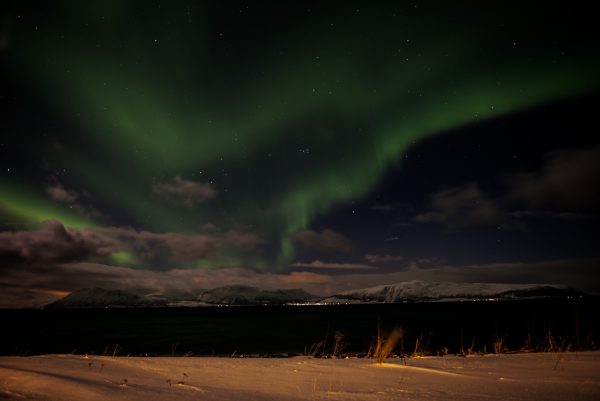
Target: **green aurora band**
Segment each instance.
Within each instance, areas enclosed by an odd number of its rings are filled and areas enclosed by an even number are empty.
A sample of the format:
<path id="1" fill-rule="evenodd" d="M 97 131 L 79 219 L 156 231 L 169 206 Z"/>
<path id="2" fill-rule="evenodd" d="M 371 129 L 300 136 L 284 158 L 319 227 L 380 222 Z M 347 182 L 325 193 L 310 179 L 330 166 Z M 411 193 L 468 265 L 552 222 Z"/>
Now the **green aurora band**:
<path id="1" fill-rule="evenodd" d="M 193 266 L 245 265 L 264 270 L 281 270 L 295 255 L 286 234 L 308 227 L 315 218 L 371 193 L 389 168 L 398 164 L 402 154 L 421 139 L 469 124 L 597 90 L 600 81 L 598 56 L 592 60 L 584 47 L 563 52 L 562 42 L 540 40 L 552 27 L 552 21 L 519 22 L 509 34 L 488 28 L 489 20 L 462 22 L 443 19 L 417 26 L 408 12 L 391 21 L 374 12 L 353 20 L 353 10 L 324 12 L 305 31 L 297 32 L 292 27 L 268 45 L 241 43 L 246 32 L 226 30 L 221 34 L 209 18 L 210 11 L 177 3 L 140 15 L 133 6 L 125 2 L 99 6 L 68 3 L 57 17 L 40 24 L 38 31 L 17 32 L 9 53 L 21 78 L 72 127 L 72 132 L 56 135 L 61 148 L 46 155 L 52 165 L 69 170 L 64 186 L 88 191 L 94 201 L 128 219 L 128 226 L 159 232 L 195 233 L 206 222 L 225 228 L 248 227 L 279 249 L 274 257 L 239 255 L 234 250 L 222 251 L 211 258 L 194 262 Z M 114 225 L 110 215 L 87 218 L 52 201 L 43 188 L 7 180 L 0 182 L 3 220 L 33 222 L 54 218 L 73 228 Z M 199 182 L 212 182 L 219 195 L 191 209 L 172 204 L 154 195 L 152 185 L 170 180 L 176 175 Z M 120 252 L 112 262 L 133 265 L 142 264 L 135 256 Z M 489 17 L 500 20 L 508 11 L 489 10 Z M 37 153 L 48 144 L 39 142 Z M 328 23 L 337 14 L 335 25 Z"/>

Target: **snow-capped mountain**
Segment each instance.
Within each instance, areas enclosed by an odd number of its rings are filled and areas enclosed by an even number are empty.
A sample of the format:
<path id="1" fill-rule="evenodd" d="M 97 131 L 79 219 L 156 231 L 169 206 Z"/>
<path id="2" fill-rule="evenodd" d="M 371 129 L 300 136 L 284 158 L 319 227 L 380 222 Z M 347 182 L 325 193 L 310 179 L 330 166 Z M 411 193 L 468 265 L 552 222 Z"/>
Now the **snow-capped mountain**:
<path id="1" fill-rule="evenodd" d="M 101 288 L 87 288 L 76 291 L 65 297 L 45 306 L 47 308 L 102 308 L 137 307 L 193 307 L 217 305 L 268 305 L 305 304 L 391 303 L 456 301 L 463 300 L 508 299 L 526 299 L 548 297 L 580 296 L 584 294 L 565 286 L 538 284 L 465 283 L 411 281 L 387 285 L 383 285 L 339 293 L 323 299 L 300 289 L 282 289 L 270 290 L 240 285 L 225 286 L 203 291 L 197 296 L 186 296 L 180 293 L 153 293 L 140 289 L 118 290 L 109 290 Z"/>
<path id="2" fill-rule="evenodd" d="M 581 295 L 581 293 L 565 286 L 540 284 L 515 284 L 493 283 L 466 283 L 428 282 L 415 280 L 388 285 L 384 285 L 343 292 L 321 300 L 320 303 L 330 304 L 345 303 L 392 303 L 415 302 L 428 302 L 462 300 L 507 299 L 520 299 L 538 297 Z"/>
<path id="3" fill-rule="evenodd" d="M 268 290 L 247 286 L 235 285 L 215 288 L 211 290 L 203 290 L 199 296 L 186 297 L 179 293 L 151 293 L 140 289 L 118 290 L 109 290 L 101 288 L 85 288 L 74 292 L 61 299 L 46 305 L 45 308 L 103 308 L 146 307 L 195 307 L 211 305 L 282 305 L 296 303 L 310 303 L 318 300 L 319 298 L 300 289 L 279 290 Z"/>
<path id="4" fill-rule="evenodd" d="M 205 291 L 198 296 L 197 300 L 206 304 L 235 305 L 260 305 L 264 304 L 275 305 L 281 305 L 293 303 L 306 303 L 315 301 L 319 298 L 301 289 L 287 289 L 267 290 L 254 287 L 238 285 L 219 287 Z"/>
<path id="5" fill-rule="evenodd" d="M 130 307 L 158 307 L 167 305 L 167 301 L 158 297 L 148 296 L 129 290 L 110 290 L 96 287 L 94 288 L 86 288 L 75 291 L 65 297 L 60 299 L 45 306 L 47 308 L 107 308 Z"/>

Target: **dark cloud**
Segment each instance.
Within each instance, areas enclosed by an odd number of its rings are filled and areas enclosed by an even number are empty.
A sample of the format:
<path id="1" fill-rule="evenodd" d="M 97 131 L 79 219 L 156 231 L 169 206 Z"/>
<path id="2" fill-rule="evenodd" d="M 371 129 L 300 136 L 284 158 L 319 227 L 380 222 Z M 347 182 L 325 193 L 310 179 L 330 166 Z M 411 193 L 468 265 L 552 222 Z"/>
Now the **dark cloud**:
<path id="1" fill-rule="evenodd" d="M 517 210 L 519 211 L 508 212 L 507 214 L 508 218 L 512 219 L 525 220 L 531 219 L 546 220 L 558 220 L 575 222 L 576 221 L 582 221 L 595 218 L 593 215 L 584 213 L 570 212 L 547 211 L 541 210 Z"/>
<path id="2" fill-rule="evenodd" d="M 289 237 L 293 243 L 323 252 L 343 252 L 347 253 L 352 251 L 353 247 L 353 243 L 342 234 L 330 229 L 325 229 L 321 231 L 309 230 L 302 230 L 290 234 Z"/>
<path id="3" fill-rule="evenodd" d="M 505 229 L 527 230 L 526 221 L 536 219 L 545 219 L 573 221 L 594 218 L 587 211 L 596 212 L 600 207 L 600 146 L 587 149 L 563 149 L 548 154 L 546 162 L 538 173 L 523 173 L 512 176 L 509 180 L 509 187 L 504 196 L 493 199 L 485 195 L 476 183 L 470 183 L 464 186 L 441 191 L 431 196 L 430 205 L 431 210 L 415 216 L 413 220 L 420 223 L 442 223 L 449 231 L 471 226 L 497 225 Z M 511 208 L 524 205 L 532 209 L 526 210 L 511 210 Z"/>
<path id="4" fill-rule="evenodd" d="M 398 262 L 403 260 L 403 256 L 397 256 L 386 254 L 368 254 L 364 256 L 365 260 L 366 260 L 371 263 L 379 263 Z"/>
<path id="5" fill-rule="evenodd" d="M 209 184 L 202 183 L 185 179 L 178 175 L 176 175 L 171 181 L 167 182 L 156 183 L 152 188 L 154 193 L 171 202 L 189 207 L 202 203 L 217 196 L 217 191 Z"/>
<path id="6" fill-rule="evenodd" d="M 246 251 L 255 249 L 264 242 L 259 236 L 251 232 L 232 230 L 223 233 L 187 234 L 171 232 L 159 233 L 142 230 L 136 230 L 132 228 L 110 227 L 108 228 L 96 228 L 95 231 L 120 242 L 123 248 L 130 248 L 146 260 L 150 260 L 157 256 L 157 252 L 163 249 L 167 249 L 175 260 L 188 261 L 203 259 L 209 257 L 220 247 L 227 246 Z"/>
<path id="7" fill-rule="evenodd" d="M 100 227 L 85 229 L 68 229 L 55 219 L 43 223 L 41 228 L 29 231 L 10 231 L 0 232 L 0 266 L 11 267 L 17 266 L 40 270 L 53 270 L 58 264 L 91 262 L 121 251 L 130 252 L 150 263 L 146 268 L 161 267 L 166 264 L 206 259 L 211 256 L 218 250 L 225 247 L 229 250 L 245 252 L 257 249 L 264 242 L 259 236 L 251 232 L 235 230 L 206 234 L 158 233 L 119 227 Z M 156 266 L 151 264 L 159 260 L 163 263 Z M 166 255 L 165 259 L 155 259 Z"/>
<path id="8" fill-rule="evenodd" d="M 370 209 L 378 212 L 385 213 L 396 212 L 394 213 L 407 214 L 405 213 L 412 214 L 414 211 L 414 207 L 412 204 L 400 202 L 388 203 L 378 203 L 371 204 Z"/>
<path id="9" fill-rule="evenodd" d="M 251 250 L 255 249 L 259 246 L 264 242 L 259 236 L 254 233 L 246 231 L 230 230 L 226 232 L 219 236 L 221 244 L 225 244 L 242 250 Z"/>
<path id="10" fill-rule="evenodd" d="M 84 216 L 91 217 L 99 217 L 103 215 L 94 207 L 84 200 L 84 198 L 90 198 L 89 194 L 85 193 L 84 194 L 72 189 L 68 189 L 55 177 L 52 178 L 52 183 L 45 188 L 52 199 L 58 202 L 67 204 L 69 208 Z"/>
<path id="11" fill-rule="evenodd" d="M 540 172 L 519 174 L 511 179 L 511 188 L 508 196 L 510 200 L 517 200 L 524 201 L 534 207 L 547 208 L 556 208 L 569 210 L 592 209 L 597 211 L 600 207 L 600 146 L 584 149 L 564 149 L 553 152 L 548 155 L 546 163 Z"/>
<path id="12" fill-rule="evenodd" d="M 3 265 L 22 264 L 45 264 L 84 261 L 90 258 L 106 256 L 117 250 L 115 243 L 89 230 L 66 229 L 61 223 L 55 220 L 45 221 L 41 229 L 30 231 L 12 231 L 0 232 L 0 261 Z"/>
<path id="13" fill-rule="evenodd" d="M 68 203 L 75 203 L 80 197 L 79 193 L 73 190 L 66 189 L 60 182 L 55 182 L 47 187 L 47 191 L 51 198 L 59 202 Z"/>
<path id="14" fill-rule="evenodd" d="M 215 251 L 218 246 L 218 241 L 214 238 L 209 236 L 198 234 L 189 235 L 177 233 L 161 233 L 141 232 L 135 239 L 144 241 L 149 249 L 154 244 L 165 246 L 175 258 L 183 260 L 192 260 L 203 259 L 209 256 Z"/>
<path id="15" fill-rule="evenodd" d="M 454 188 L 441 191 L 431 196 L 430 204 L 431 210 L 425 213 L 414 216 L 414 221 L 421 223 L 443 223 L 449 231 L 465 227 L 483 225 L 498 224 L 503 221 L 503 214 L 499 208 L 497 202 L 487 197 L 480 189 L 476 183 L 470 183 L 463 187 Z"/>
<path id="16" fill-rule="evenodd" d="M 216 225 L 212 223 L 208 222 L 210 223 L 203 224 L 200 228 L 202 231 L 207 232 L 219 232 L 220 230 L 220 228 Z"/>
<path id="17" fill-rule="evenodd" d="M 445 264 L 446 264 L 446 262 L 437 258 L 438 257 L 421 257 L 423 258 L 418 258 L 413 261 L 415 263 L 421 268 L 426 267 L 439 266 Z"/>
<path id="18" fill-rule="evenodd" d="M 395 206 L 392 204 L 383 204 L 379 203 L 377 204 L 373 204 L 370 208 L 373 210 L 386 213 L 389 212 L 391 212 L 395 210 Z"/>
<path id="19" fill-rule="evenodd" d="M 95 229 L 100 233 L 116 239 L 123 244 L 126 248 L 131 247 L 134 252 L 146 260 L 150 260 L 156 257 L 159 251 L 166 249 L 172 254 L 174 258 L 182 260 L 190 260 L 203 259 L 209 256 L 217 249 L 218 245 L 217 241 L 213 236 L 202 234 L 195 234 L 189 235 L 171 232 L 165 233 L 158 233 L 142 230 L 137 230 L 130 228 L 111 227 L 109 228 L 101 228 Z"/>
<path id="20" fill-rule="evenodd" d="M 323 269 L 356 270 L 365 270 L 375 269 L 376 267 L 370 265 L 354 263 L 345 263 L 327 262 L 323 262 L 319 260 L 317 260 L 307 263 L 297 262 L 289 265 L 290 267 L 297 268 Z"/>

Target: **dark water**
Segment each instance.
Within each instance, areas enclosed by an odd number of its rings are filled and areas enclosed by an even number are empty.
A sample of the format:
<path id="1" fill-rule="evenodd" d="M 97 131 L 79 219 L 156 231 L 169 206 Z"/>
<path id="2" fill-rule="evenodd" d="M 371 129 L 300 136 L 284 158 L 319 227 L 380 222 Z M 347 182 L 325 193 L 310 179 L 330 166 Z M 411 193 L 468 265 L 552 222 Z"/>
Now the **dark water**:
<path id="1" fill-rule="evenodd" d="M 405 352 L 412 352 L 418 338 L 426 351 L 433 354 L 447 346 L 452 353 L 473 346 L 474 350 L 493 349 L 492 342 L 502 337 L 509 349 L 520 349 L 529 337 L 533 346 L 543 348 L 549 345 L 549 333 L 555 346 L 571 344 L 575 348 L 594 348 L 599 344 L 600 322 L 598 318 L 599 299 L 552 299 L 531 301 L 477 302 L 324 306 L 282 306 L 155 309 L 31 310 L 0 310 L 2 337 L 0 344 L 0 355 L 28 355 L 50 353 L 113 354 L 116 346 L 118 355 L 225 355 L 238 354 L 265 355 L 279 353 L 302 353 L 324 340 L 327 353 L 332 351 L 336 331 L 343 334 L 344 352 L 365 353 L 377 335 L 378 325 L 383 333 L 399 325 L 404 331 L 403 344 Z"/>

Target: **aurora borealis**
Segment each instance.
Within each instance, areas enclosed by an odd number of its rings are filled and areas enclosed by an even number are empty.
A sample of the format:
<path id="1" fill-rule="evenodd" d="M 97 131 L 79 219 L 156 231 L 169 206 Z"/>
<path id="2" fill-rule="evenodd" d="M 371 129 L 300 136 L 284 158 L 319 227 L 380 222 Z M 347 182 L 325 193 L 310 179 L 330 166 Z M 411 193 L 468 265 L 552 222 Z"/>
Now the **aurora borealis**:
<path id="1" fill-rule="evenodd" d="M 102 277 L 150 277 L 157 283 L 161 274 L 200 278 L 199 287 L 226 281 L 228 271 L 266 284 L 273 276 L 286 285 L 326 283 L 336 289 L 335 275 L 346 268 L 383 277 L 420 268 L 462 272 L 456 279 L 470 280 L 464 266 L 520 263 L 569 265 L 568 260 L 578 260 L 578 269 L 595 264 L 598 226 L 593 183 L 597 183 L 597 122 L 581 110 L 594 110 L 600 85 L 597 31 L 585 5 L 453 4 L 443 2 L 254 4 L 249 2 L 108 2 L 9 3 L 2 5 L 0 40 L 3 115 L 0 166 L 1 287 L 30 291 L 71 291 L 79 285 L 107 284 Z M 509 232 L 515 243 L 502 250 L 487 251 L 479 242 L 500 230 Z M 561 213 L 577 221 L 560 233 L 553 224 Z M 481 165 L 463 160 L 476 146 L 483 147 Z M 446 138 L 466 146 L 440 151 Z M 510 161 L 489 163 L 506 150 Z M 414 164 L 421 150 L 428 165 Z M 32 252 L 30 248 L 52 248 L 54 252 Z M 562 270 L 552 280 L 570 276 Z M 538 122 L 548 121 L 545 133 Z"/>

